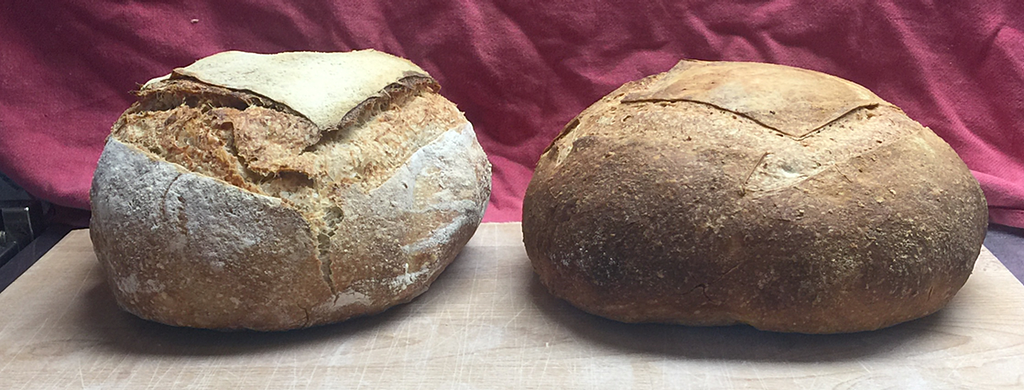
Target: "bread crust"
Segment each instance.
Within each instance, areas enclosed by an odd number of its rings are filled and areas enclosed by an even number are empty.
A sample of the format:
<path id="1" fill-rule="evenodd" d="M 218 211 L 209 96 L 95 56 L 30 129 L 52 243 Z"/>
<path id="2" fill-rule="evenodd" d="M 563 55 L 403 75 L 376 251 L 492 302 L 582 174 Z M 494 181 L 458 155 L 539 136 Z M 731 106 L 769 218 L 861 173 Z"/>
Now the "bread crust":
<path id="1" fill-rule="evenodd" d="M 336 107 L 344 115 L 324 114 L 337 120 L 324 126 L 282 102 L 255 92 L 215 85 L 179 72 L 149 83 L 140 91 L 140 99 L 116 122 L 93 177 L 91 233 L 94 247 L 120 306 L 141 317 L 173 325 L 220 329 L 284 330 L 326 324 L 375 313 L 410 300 L 424 292 L 464 246 L 480 222 L 490 194 L 490 166 L 470 124 L 452 103 L 437 94 L 437 84 L 425 74 L 400 72 L 388 84 L 373 89 L 359 84 L 348 89 L 362 91 L 362 101 Z M 364 63 L 353 69 L 332 69 L 340 73 L 382 68 Z"/>
<path id="2" fill-rule="evenodd" d="M 675 79 L 692 64 L 685 62 L 668 72 L 624 85 L 577 116 L 542 155 L 524 199 L 523 230 L 527 252 L 540 279 L 552 293 L 591 313 L 626 322 L 657 322 L 696 325 L 748 324 L 763 330 L 809 333 L 834 333 L 873 330 L 928 315 L 942 308 L 967 280 L 980 249 L 987 223 L 987 209 L 979 185 L 952 149 L 928 129 L 907 118 L 899 109 L 870 95 L 851 107 L 848 100 L 807 105 L 828 112 L 830 107 L 848 107 L 820 126 L 783 132 L 788 117 L 804 126 L 815 121 L 779 100 L 771 112 L 779 126 L 768 125 L 747 114 L 699 97 L 674 98 L 664 92 L 665 79 Z M 775 76 L 758 79 L 760 84 L 785 83 L 792 68 L 762 64 L 739 64 Z M 743 73 L 727 73 L 726 79 L 702 78 L 703 83 L 744 85 Z M 834 77 L 822 75 L 822 89 L 834 84 Z M 658 99 L 635 97 L 660 95 Z"/>
<path id="3" fill-rule="evenodd" d="M 312 322 L 309 311 L 318 302 L 330 299 L 331 291 L 320 275 L 320 265 L 315 255 L 316 244 L 310 226 L 299 212 L 285 205 L 280 199 L 246 191 L 205 175 L 193 173 L 111 137 L 105 147 L 94 180 L 90 234 L 95 249 L 120 306 L 138 316 L 171 325 L 226 329 L 239 327 L 261 329 L 301 327 Z"/>

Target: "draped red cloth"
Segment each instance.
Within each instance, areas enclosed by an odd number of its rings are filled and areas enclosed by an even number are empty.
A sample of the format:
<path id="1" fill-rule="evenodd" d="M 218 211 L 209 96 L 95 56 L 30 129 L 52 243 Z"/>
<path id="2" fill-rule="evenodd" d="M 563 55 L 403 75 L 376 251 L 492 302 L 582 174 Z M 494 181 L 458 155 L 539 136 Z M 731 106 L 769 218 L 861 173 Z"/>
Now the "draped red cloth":
<path id="1" fill-rule="evenodd" d="M 459 105 L 474 125 L 494 167 L 493 194 L 485 221 L 514 221 L 520 218 L 521 199 L 539 154 L 574 115 L 622 83 L 666 70 L 683 58 L 774 62 L 823 71 L 864 85 L 940 135 L 960 154 L 979 180 L 988 199 L 992 222 L 1024 228 L 1024 2 L 984 0 L 969 2 L 917 1 L 890 3 L 859 0 L 836 2 L 782 0 L 761 2 L 581 0 L 570 1 L 246 1 L 224 2 L 0 0 L 0 170 L 37 197 L 68 207 L 87 208 L 92 173 L 112 123 L 133 101 L 132 91 L 147 80 L 224 49 L 269 52 L 302 50 L 333 51 L 372 48 L 412 59 L 442 84 L 442 94 Z"/>

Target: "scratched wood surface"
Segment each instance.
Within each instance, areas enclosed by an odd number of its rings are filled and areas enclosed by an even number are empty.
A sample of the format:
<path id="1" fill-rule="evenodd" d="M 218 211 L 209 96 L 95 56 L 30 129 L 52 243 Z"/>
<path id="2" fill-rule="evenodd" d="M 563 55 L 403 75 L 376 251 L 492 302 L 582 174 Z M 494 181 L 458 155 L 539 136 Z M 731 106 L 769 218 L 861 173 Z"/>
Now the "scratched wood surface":
<path id="1" fill-rule="evenodd" d="M 379 315 L 321 328 L 278 333 L 227 333 L 170 327 L 144 321 L 119 310 L 102 278 L 86 231 L 74 231 L 0 295 L 0 389 L 42 388 L 53 389 L 186 388 L 305 389 L 309 388 L 356 389 L 656 388 L 703 389 L 719 388 L 864 389 L 1021 388 L 1024 384 L 1024 287 L 985 250 L 971 279 L 949 307 L 932 316 L 880 331 L 846 335 L 818 336 L 766 333 L 744 326 L 709 328 L 622 324 L 587 315 L 548 295 L 532 273 L 521 242 L 519 224 L 484 224 L 464 252 L 427 293 L 411 303 Z"/>

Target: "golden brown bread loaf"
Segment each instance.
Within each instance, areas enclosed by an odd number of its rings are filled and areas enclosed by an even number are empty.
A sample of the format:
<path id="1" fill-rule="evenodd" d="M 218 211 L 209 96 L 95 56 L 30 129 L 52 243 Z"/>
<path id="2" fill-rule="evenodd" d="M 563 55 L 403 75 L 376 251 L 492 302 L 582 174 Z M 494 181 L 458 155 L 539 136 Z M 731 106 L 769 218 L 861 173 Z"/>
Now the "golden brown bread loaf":
<path id="1" fill-rule="evenodd" d="M 460 251 L 479 225 L 490 194 L 490 166 L 470 124 L 455 105 L 438 94 L 438 84 L 421 69 L 407 60 L 371 50 L 343 53 L 296 52 L 266 55 L 238 52 L 219 53 L 149 82 L 139 92 L 139 99 L 115 123 L 95 173 L 91 196 L 92 207 L 91 238 L 119 305 L 140 317 L 173 325 L 222 329 L 282 330 L 325 324 L 381 311 L 420 295 Z"/>
<path id="2" fill-rule="evenodd" d="M 987 211 L 981 188 L 955 152 L 939 137 L 863 87 L 829 75 L 784 66 L 754 63 L 683 61 L 668 72 L 623 85 L 573 119 L 542 155 L 524 199 L 523 230 L 527 252 L 541 281 L 555 295 L 588 312 L 624 322 L 657 322 L 696 325 L 749 324 L 760 329 L 784 332 L 831 333 L 873 330 L 928 315 L 942 308 L 969 278 L 987 226 Z"/>

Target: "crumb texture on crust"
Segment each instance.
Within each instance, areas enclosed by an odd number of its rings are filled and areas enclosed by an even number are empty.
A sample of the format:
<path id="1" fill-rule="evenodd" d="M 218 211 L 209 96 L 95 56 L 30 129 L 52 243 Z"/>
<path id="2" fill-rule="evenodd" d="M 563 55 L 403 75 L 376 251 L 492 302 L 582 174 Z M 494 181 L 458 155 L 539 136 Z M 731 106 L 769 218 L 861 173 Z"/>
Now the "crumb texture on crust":
<path id="1" fill-rule="evenodd" d="M 452 103 L 437 94 L 437 84 L 430 77 L 402 73 L 378 90 L 364 89 L 363 100 L 351 106 L 341 121 L 325 128 L 296 111 L 295 107 L 260 93 L 215 85 L 188 76 L 157 79 L 139 91 L 139 100 L 117 120 L 98 168 L 93 191 L 93 230 L 93 241 L 112 243 L 96 247 L 122 305 L 142 317 L 178 325 L 232 329 L 242 328 L 273 330 L 318 325 L 378 312 L 421 294 L 455 256 L 479 225 L 490 194 L 490 166 L 470 124 Z M 288 292 L 272 298 L 274 287 L 251 275 L 245 280 L 217 279 L 201 293 L 192 291 L 189 284 L 171 283 L 158 293 L 183 295 L 176 305 L 141 297 L 154 291 L 132 288 L 140 283 L 197 279 L 192 274 L 217 275 L 218 262 L 199 262 L 187 270 L 146 267 L 178 261 L 199 250 L 242 264 L 230 270 L 235 276 L 280 267 L 275 273 Z M 277 226 L 265 239 L 288 250 L 287 257 L 270 250 L 263 254 L 231 251 L 232 244 L 255 241 L 245 233 L 253 225 Z M 251 314 L 289 307 L 287 315 L 233 318 L 242 306 Z M 171 222 L 149 226 L 150 220 L 131 216 L 147 212 L 165 216 Z M 142 175 L 132 164 L 155 171 L 177 172 L 172 181 L 161 175 Z M 132 245 L 140 249 L 126 249 L 117 244 L 126 235 L 137 235 Z M 254 203 L 263 217 L 252 221 L 234 217 L 254 212 Z M 243 306 L 206 304 L 211 296 Z M 187 191 L 173 189 L 200 181 L 210 184 Z M 134 260 L 123 252 L 139 253 L 147 261 Z M 200 246 L 204 234 L 215 240 Z M 205 202 L 207 209 L 199 210 L 194 202 Z M 151 271 L 144 281 L 139 273 L 144 269 Z M 141 204 L 135 197 L 155 199 Z M 171 248 L 189 250 L 164 253 Z"/>
<path id="2" fill-rule="evenodd" d="M 577 116 L 542 156 L 524 199 L 523 230 L 527 251 L 542 282 L 556 295 L 589 312 L 626 322 L 662 322 L 701 325 L 749 324 L 765 330 L 813 333 L 851 332 L 875 329 L 927 315 L 944 306 L 967 280 L 980 249 L 987 222 L 986 205 L 978 184 L 952 149 L 933 133 L 888 104 L 855 107 L 805 136 L 787 135 L 732 110 L 687 100 L 630 100 L 635 91 L 648 91 L 673 75 L 669 72 L 624 85 Z"/>

